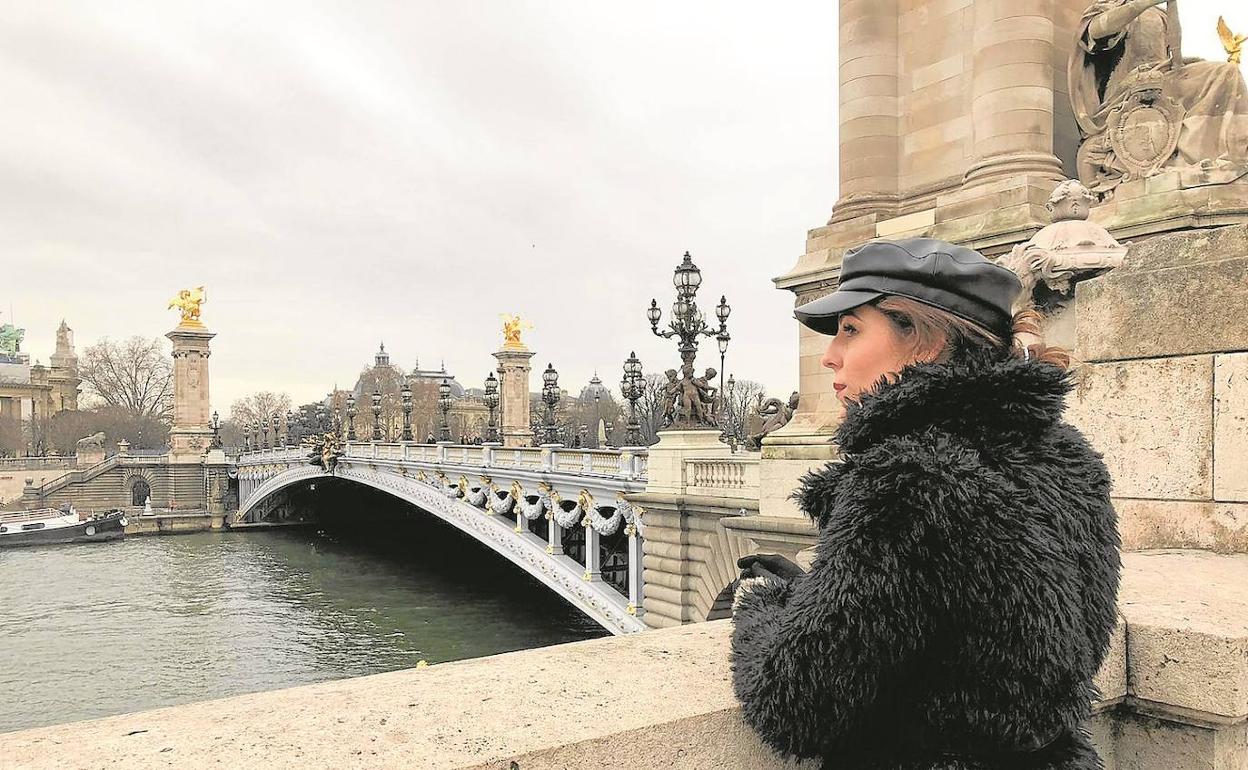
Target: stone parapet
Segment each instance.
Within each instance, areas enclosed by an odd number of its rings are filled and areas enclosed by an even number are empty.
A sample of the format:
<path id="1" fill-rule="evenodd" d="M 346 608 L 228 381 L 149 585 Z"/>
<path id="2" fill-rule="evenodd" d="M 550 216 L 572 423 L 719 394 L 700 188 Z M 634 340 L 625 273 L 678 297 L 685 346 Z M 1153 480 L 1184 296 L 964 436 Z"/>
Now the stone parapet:
<path id="1" fill-rule="evenodd" d="M 176 766 L 386 768 L 415 767 L 550 770 L 557 768 L 652 768 L 769 770 L 817 765 L 787 761 L 769 752 L 743 722 L 732 692 L 728 653 L 731 621 L 717 621 L 632 635 L 573 643 L 489 657 L 0 735 L 0 756 L 14 767 L 63 769 L 108 767 L 149 768 Z M 1245 697 L 1248 692 L 1248 557 L 1185 552 L 1125 554 L 1120 624 L 1097 682 L 1102 693 L 1088 726 L 1110 770 L 1187 770 L 1244 767 L 1248 760 Z"/>
<path id="2" fill-rule="evenodd" d="M 1100 277 L 1077 284 L 1074 305 L 1075 357 L 1080 363 L 1068 415 L 1103 455 L 1114 480 L 1113 496 L 1126 549 L 1177 547 L 1248 553 L 1248 328 L 1242 320 L 1248 302 L 1248 224 L 1157 236 L 1131 246 L 1124 264 Z"/>

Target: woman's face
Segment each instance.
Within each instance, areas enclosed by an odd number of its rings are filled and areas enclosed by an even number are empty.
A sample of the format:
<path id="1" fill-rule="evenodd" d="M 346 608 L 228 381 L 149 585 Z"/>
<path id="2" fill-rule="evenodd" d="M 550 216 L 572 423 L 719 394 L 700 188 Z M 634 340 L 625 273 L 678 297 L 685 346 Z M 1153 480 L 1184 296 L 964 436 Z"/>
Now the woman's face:
<path id="1" fill-rule="evenodd" d="M 843 403 L 858 401 L 863 393 L 869 391 L 880 378 L 896 374 L 916 359 L 888 317 L 873 306 L 864 305 L 847 312 L 840 317 L 838 332 L 830 342 L 820 363 L 834 372 L 834 385 L 836 397 Z"/>

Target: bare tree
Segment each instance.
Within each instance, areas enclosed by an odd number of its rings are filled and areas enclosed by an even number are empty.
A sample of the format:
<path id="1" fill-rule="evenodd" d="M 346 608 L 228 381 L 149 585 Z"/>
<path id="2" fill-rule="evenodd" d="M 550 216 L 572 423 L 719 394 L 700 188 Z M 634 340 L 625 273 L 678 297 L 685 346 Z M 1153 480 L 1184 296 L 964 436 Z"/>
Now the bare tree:
<path id="1" fill-rule="evenodd" d="M 234 401 L 230 409 L 230 421 L 238 425 L 255 424 L 262 420 L 266 426 L 272 426 L 273 415 L 279 415 L 279 425 L 285 425 L 286 414 L 290 409 L 292 401 L 289 395 L 285 393 L 277 393 L 269 391 L 261 391 Z"/>
<path id="2" fill-rule="evenodd" d="M 726 432 L 733 433 L 742 440 L 756 430 L 756 424 L 760 422 L 758 415 L 758 407 L 767 397 L 765 386 L 756 381 L 743 379 L 736 380 L 733 387 L 725 390 L 725 403 L 721 418 Z"/>
<path id="3" fill-rule="evenodd" d="M 79 364 L 79 376 L 87 387 L 89 395 L 96 397 L 104 404 L 125 409 L 140 417 L 151 417 L 166 421 L 170 420 L 173 403 L 173 369 L 171 360 L 159 339 L 148 339 L 138 336 L 133 336 L 117 343 L 106 337 L 85 350 Z"/>

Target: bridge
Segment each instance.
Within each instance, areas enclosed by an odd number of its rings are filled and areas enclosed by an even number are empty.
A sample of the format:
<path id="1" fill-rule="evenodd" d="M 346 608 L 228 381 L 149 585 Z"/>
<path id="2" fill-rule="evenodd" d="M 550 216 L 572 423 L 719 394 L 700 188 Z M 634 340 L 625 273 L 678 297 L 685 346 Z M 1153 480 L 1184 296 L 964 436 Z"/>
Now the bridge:
<path id="1" fill-rule="evenodd" d="M 312 461 L 309 448 L 283 447 L 243 452 L 236 462 L 240 506 L 229 522 L 236 527 L 287 520 L 295 515 L 291 494 L 314 495 L 329 482 L 357 484 L 389 493 L 450 524 L 523 569 L 615 635 L 644 630 L 642 571 L 643 509 L 629 503 L 625 495 L 646 489 L 647 450 L 607 450 L 371 442 L 347 442 L 331 471 Z"/>

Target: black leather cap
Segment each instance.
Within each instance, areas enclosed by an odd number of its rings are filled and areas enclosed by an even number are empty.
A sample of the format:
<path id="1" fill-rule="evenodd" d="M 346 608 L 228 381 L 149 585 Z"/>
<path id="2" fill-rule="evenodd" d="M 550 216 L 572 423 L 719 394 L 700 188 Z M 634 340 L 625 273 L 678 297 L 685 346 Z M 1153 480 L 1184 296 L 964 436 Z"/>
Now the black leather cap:
<path id="1" fill-rule="evenodd" d="M 795 317 L 805 326 L 823 334 L 836 335 L 840 314 L 886 295 L 908 297 L 977 323 L 996 334 L 1008 337 L 1012 320 L 1012 303 L 1021 289 L 1021 282 L 1013 271 L 991 262 L 974 250 L 931 238 L 892 240 L 875 240 L 847 251 L 843 258 L 839 285 L 836 292 L 795 308 Z"/>

